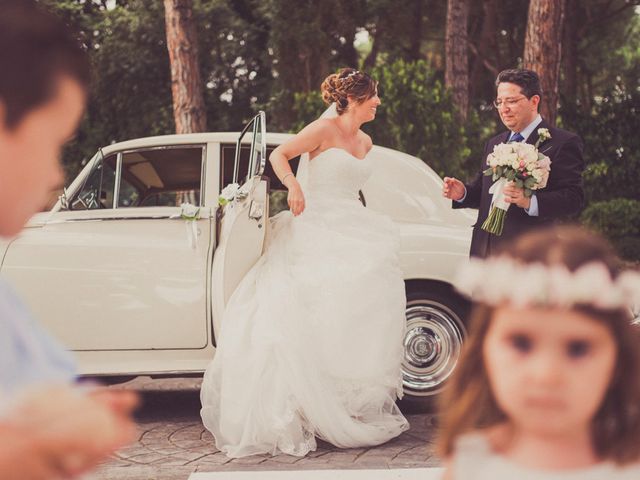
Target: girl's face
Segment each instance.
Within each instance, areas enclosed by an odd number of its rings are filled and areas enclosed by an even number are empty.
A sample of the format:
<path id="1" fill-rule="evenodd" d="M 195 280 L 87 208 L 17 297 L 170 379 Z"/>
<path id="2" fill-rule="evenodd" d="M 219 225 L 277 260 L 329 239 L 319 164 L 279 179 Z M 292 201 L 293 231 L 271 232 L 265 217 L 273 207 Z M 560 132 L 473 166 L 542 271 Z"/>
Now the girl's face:
<path id="1" fill-rule="evenodd" d="M 609 329 L 603 324 L 585 314 L 572 310 L 500 307 L 495 310 L 483 346 L 483 356 L 491 388 L 498 405 L 515 426 L 532 433 L 556 435 L 569 434 L 588 427 L 600 406 L 608 389 L 616 363 L 617 349 L 615 341 Z"/>

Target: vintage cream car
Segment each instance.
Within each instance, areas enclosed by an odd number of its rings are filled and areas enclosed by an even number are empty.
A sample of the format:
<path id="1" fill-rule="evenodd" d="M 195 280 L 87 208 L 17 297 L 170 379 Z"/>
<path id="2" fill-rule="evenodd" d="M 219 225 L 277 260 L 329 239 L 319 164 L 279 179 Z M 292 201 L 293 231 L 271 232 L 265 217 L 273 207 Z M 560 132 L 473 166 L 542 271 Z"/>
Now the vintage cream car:
<path id="1" fill-rule="evenodd" d="M 269 152 L 291 136 L 287 134 L 266 134 L 262 111 L 242 132 L 158 136 L 121 142 L 103 148 L 89 161 L 51 211 L 35 215 L 17 238 L 0 246 L 1 272 L 27 301 L 36 316 L 76 355 L 82 374 L 94 376 L 181 375 L 202 373 L 215 353 L 216 335 L 224 306 L 236 285 L 261 254 L 268 225 L 268 215 L 278 203 L 282 209 L 284 189 L 266 161 Z M 459 264 L 467 260 L 473 218 L 468 211 L 453 210 L 441 194 L 442 180 L 420 159 L 386 148 L 374 146 L 370 154 L 376 170 L 361 192 L 366 207 L 388 214 L 398 225 L 402 235 L 401 261 L 406 281 L 407 298 L 404 376 L 405 393 L 414 396 L 429 396 L 439 391 L 457 362 L 465 332 L 466 302 L 451 288 L 452 278 Z M 219 207 L 220 191 L 237 178 L 241 186 L 231 207 Z M 182 202 L 199 206 L 199 219 L 191 221 L 180 217 Z M 352 301 L 367 302 L 365 295 Z"/>

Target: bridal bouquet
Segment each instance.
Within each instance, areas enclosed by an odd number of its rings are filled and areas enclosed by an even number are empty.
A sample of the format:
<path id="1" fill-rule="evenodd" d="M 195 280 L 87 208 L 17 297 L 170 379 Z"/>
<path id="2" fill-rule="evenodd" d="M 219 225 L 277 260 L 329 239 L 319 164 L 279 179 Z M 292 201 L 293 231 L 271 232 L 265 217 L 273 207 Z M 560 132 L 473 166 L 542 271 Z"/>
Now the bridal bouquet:
<path id="1" fill-rule="evenodd" d="M 551 137 L 548 130 L 541 127 L 538 131 L 539 138 L 535 145 L 522 142 L 502 143 L 495 146 L 493 152 L 486 157 L 489 168 L 482 173 L 486 176 L 492 176 L 494 183 L 489 190 L 492 195 L 491 209 L 488 217 L 482 225 L 482 229 L 495 235 L 502 235 L 506 213 L 510 205 L 504 199 L 503 190 L 508 182 L 514 182 L 518 188 L 523 188 L 525 197 L 531 197 L 533 191 L 544 188 L 548 180 L 551 162 L 549 158 L 538 151 L 539 145 Z"/>

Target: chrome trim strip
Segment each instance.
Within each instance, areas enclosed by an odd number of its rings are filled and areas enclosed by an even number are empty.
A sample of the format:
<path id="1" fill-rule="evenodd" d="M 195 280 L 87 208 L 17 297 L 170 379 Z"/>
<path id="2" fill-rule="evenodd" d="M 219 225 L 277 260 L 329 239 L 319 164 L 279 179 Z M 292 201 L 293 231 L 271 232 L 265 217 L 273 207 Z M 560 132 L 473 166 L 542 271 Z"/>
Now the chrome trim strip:
<path id="1" fill-rule="evenodd" d="M 150 371 L 142 370 L 138 370 L 131 372 L 97 373 L 79 373 L 79 377 L 118 377 L 141 376 L 178 376 L 186 374 L 203 374 L 205 370 L 203 369 L 191 369 L 187 370 L 169 370 L 165 371 L 149 370 Z M 77 352 L 102 352 L 102 350 L 74 350 Z M 190 350 L 202 350 L 200 349 L 187 349 Z M 179 350 L 185 350 L 184 348 Z"/>
<path id="2" fill-rule="evenodd" d="M 193 144 L 178 144 L 166 145 L 147 147 L 140 147 L 129 149 L 121 150 L 119 153 L 125 154 L 138 152 L 140 151 L 163 150 L 179 149 L 190 148 L 201 148 L 206 147 L 206 143 L 195 143 Z"/>
<path id="3" fill-rule="evenodd" d="M 122 216 L 106 217 L 102 218 L 98 217 L 88 218 L 67 218 L 60 220 L 52 220 L 46 223 L 48 224 L 57 224 L 71 222 L 91 222 L 102 221 L 125 220 L 145 220 L 168 219 L 172 219 L 170 215 L 152 215 L 150 216 Z M 206 218 L 201 218 L 201 220 L 209 220 Z"/>
<path id="4" fill-rule="evenodd" d="M 266 165 L 267 158 L 266 157 L 267 144 L 266 137 L 266 115 L 264 111 L 260 111 L 258 115 L 260 116 L 261 131 L 260 133 L 261 141 L 260 160 L 259 169 L 256 175 L 263 176 Z"/>
<path id="5" fill-rule="evenodd" d="M 199 206 L 204 206 L 205 197 L 206 181 L 206 171 L 207 161 L 206 163 L 207 155 L 207 145 L 204 145 L 202 149 L 201 166 L 200 193 Z"/>
<path id="6" fill-rule="evenodd" d="M 120 183 L 121 179 L 122 159 L 122 152 L 118 152 L 116 159 L 116 171 L 114 191 L 114 203 L 112 208 L 117 209 L 119 203 Z"/>

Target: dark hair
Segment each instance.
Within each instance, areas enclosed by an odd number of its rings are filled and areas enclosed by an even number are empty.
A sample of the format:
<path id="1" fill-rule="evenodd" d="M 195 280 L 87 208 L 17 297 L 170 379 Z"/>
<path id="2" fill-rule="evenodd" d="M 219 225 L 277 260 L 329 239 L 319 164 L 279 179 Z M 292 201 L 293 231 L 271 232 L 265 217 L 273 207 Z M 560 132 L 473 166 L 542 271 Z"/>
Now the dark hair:
<path id="1" fill-rule="evenodd" d="M 520 86 L 524 95 L 530 99 L 532 96 L 537 95 L 542 99 L 542 91 L 538 74 L 534 71 L 525 69 L 508 69 L 500 72 L 496 79 L 495 85 L 496 87 L 501 83 L 512 83 Z"/>
<path id="2" fill-rule="evenodd" d="M 339 72 L 328 76 L 323 82 L 321 86 L 321 91 L 323 99 L 327 105 L 335 101 L 338 114 L 344 113 L 348 106 L 348 97 L 354 98 L 356 102 L 361 103 L 374 96 L 376 92 L 377 84 L 370 76 L 363 72 L 350 68 L 342 68 Z"/>
<path id="3" fill-rule="evenodd" d="M 602 459 L 610 459 L 621 464 L 637 461 L 640 457 L 640 344 L 640 330 L 632 322 L 631 312 L 623 309 L 603 310 L 587 305 L 573 307 L 606 326 L 610 331 L 617 346 L 616 367 L 606 395 L 592 422 L 592 439 L 595 451 Z M 479 303 L 473 309 L 468 339 L 459 362 L 446 390 L 441 397 L 442 422 L 443 427 L 439 441 L 442 455 L 447 456 L 453 453 L 457 437 L 467 432 L 497 425 L 508 419 L 499 407 L 490 388 L 483 353 L 484 342 L 496 308 Z M 547 265 L 565 265 L 571 272 L 593 261 L 605 264 L 614 279 L 622 272 L 622 265 L 608 243 L 598 235 L 577 227 L 554 227 L 526 234 L 518 239 L 499 255 L 508 256 L 525 263 L 541 263 Z"/>
<path id="4" fill-rule="evenodd" d="M 29 111 L 48 101 L 55 93 L 55 89 L 60 76 L 67 74 L 84 87 L 88 87 L 90 76 L 87 55 L 62 21 L 42 8 L 34 0 L 0 0 L 0 89 L 0 102 L 5 106 L 5 116 L 4 123 L 7 128 L 14 128 Z"/>

